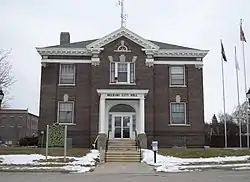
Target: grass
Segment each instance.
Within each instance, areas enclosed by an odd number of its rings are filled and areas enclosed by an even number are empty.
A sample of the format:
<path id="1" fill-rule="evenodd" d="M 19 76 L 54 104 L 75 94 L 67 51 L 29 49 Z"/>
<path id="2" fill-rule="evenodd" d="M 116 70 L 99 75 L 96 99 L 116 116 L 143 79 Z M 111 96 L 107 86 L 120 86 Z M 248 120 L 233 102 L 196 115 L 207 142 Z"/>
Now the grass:
<path id="1" fill-rule="evenodd" d="M 40 154 L 45 155 L 45 148 L 36 148 L 18 147 L 7 147 L 5 148 L 0 148 L 0 155 L 18 154 Z M 90 150 L 85 148 L 68 148 L 67 151 L 67 156 L 77 157 L 81 157 L 86 155 Z M 63 156 L 64 152 L 64 149 L 62 148 L 49 148 L 49 152 L 48 155 L 51 156 Z"/>
<path id="2" fill-rule="evenodd" d="M 250 149 L 238 149 L 240 150 L 228 149 L 210 148 L 211 149 L 193 148 L 160 148 L 158 152 L 159 154 L 166 155 L 183 158 L 197 158 L 204 157 L 202 158 L 212 157 L 216 157 L 221 156 L 219 157 L 232 156 L 239 156 L 250 155 Z"/>

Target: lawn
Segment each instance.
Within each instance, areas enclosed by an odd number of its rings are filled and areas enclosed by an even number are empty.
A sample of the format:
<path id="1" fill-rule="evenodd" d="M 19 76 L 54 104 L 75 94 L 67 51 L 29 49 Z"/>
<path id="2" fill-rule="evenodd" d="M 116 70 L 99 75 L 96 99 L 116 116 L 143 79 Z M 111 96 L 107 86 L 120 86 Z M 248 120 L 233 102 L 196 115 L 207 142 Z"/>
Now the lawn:
<path id="1" fill-rule="evenodd" d="M 250 149 L 237 149 L 239 150 L 234 149 L 230 149 L 212 148 L 207 149 L 197 148 L 163 148 L 159 149 L 158 153 L 166 156 L 166 155 L 183 158 L 197 158 L 204 157 L 202 158 L 211 157 L 216 157 L 221 156 L 219 157 L 230 156 L 239 156 L 250 155 Z"/>
<path id="2" fill-rule="evenodd" d="M 5 148 L 0 148 L 0 155 L 17 154 L 40 154 L 45 155 L 45 148 L 36 148 L 18 147 L 7 147 Z M 86 155 L 90 150 L 85 148 L 68 148 L 67 151 L 67 156 L 77 157 L 81 157 Z M 49 152 L 48 155 L 51 156 L 63 156 L 64 154 L 64 149 L 62 148 L 49 148 Z"/>

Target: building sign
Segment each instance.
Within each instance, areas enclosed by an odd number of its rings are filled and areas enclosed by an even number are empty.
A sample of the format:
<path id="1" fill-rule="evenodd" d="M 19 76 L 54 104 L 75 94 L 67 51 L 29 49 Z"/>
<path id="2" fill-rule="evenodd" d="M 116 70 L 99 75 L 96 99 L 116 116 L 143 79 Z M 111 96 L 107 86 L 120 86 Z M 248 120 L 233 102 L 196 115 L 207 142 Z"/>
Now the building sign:
<path id="1" fill-rule="evenodd" d="M 138 97 L 137 94 L 131 93 L 113 93 L 115 94 L 110 93 L 112 94 L 107 94 L 107 97 Z"/>

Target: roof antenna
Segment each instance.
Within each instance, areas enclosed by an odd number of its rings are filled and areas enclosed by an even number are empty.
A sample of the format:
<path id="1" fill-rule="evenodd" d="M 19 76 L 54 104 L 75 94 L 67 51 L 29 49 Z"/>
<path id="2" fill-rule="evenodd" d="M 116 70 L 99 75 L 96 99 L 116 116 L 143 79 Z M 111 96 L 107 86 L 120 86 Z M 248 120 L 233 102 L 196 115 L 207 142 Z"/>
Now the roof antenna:
<path id="1" fill-rule="evenodd" d="M 124 11 L 124 0 L 118 0 L 118 5 L 121 6 L 121 12 L 120 16 L 121 20 L 121 27 L 125 27 L 126 25 L 126 19 L 127 21 L 128 14 L 125 14 Z"/>

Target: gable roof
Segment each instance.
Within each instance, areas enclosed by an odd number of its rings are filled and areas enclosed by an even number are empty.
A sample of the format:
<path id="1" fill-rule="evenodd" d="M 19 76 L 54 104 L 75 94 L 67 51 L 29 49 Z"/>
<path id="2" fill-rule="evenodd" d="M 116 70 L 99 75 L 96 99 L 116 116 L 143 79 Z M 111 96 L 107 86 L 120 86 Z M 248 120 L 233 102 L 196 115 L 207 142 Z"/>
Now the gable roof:
<path id="1" fill-rule="evenodd" d="M 73 42 L 69 44 L 66 44 L 58 45 L 43 47 L 46 48 L 86 48 L 86 46 L 100 39 L 93 39 L 91 40 L 81 41 L 77 42 Z M 187 47 L 171 44 L 166 43 L 152 40 L 146 40 L 150 42 L 151 42 L 156 45 L 159 46 L 160 49 L 180 49 L 184 50 L 182 49 L 191 50 L 198 50 L 198 49 Z"/>

